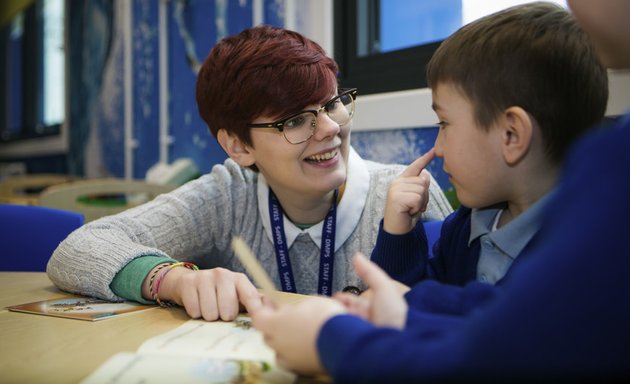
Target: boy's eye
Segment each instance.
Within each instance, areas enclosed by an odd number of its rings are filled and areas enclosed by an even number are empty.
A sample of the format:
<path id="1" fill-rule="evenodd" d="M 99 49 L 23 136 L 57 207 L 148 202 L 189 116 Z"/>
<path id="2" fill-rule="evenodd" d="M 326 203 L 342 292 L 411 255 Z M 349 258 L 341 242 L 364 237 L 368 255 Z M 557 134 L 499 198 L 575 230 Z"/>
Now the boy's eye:
<path id="1" fill-rule="evenodd" d="M 435 124 L 441 129 L 446 127 L 445 126 L 447 125 L 447 122 L 444 121 L 440 121 Z"/>

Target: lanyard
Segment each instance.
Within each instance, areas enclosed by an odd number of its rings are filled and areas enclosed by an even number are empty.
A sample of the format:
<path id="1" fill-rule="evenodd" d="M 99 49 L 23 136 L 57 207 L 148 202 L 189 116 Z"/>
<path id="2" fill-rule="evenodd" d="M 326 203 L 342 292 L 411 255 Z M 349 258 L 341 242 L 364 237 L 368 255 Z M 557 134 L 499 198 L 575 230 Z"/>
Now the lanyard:
<path id="1" fill-rule="evenodd" d="M 269 188 L 269 204 L 270 218 L 272 227 L 273 239 L 282 290 L 286 292 L 297 292 L 290 262 L 288 248 L 283 223 L 283 211 L 273 191 Z M 320 246 L 320 261 L 318 291 L 319 295 L 325 295 L 330 296 L 332 293 L 332 282 L 335 242 L 336 207 L 338 194 L 338 190 L 335 190 L 333 204 L 328 212 L 324 221 L 322 232 L 322 242 Z"/>

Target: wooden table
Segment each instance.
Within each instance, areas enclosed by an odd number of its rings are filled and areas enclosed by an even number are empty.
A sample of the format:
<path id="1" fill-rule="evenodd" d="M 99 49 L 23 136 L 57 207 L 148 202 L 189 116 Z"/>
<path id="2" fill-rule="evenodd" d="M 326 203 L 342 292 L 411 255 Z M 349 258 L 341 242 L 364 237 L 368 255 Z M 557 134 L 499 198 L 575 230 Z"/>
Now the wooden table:
<path id="1" fill-rule="evenodd" d="M 7 306 L 48 299 L 61 298 L 69 295 L 55 288 L 45 273 L 19 272 L 0 272 L 0 383 L 76 383 L 82 380 L 114 354 L 124 351 L 135 352 L 145 340 L 175 328 L 190 319 L 182 308 L 157 308 L 94 322 L 7 311 Z M 300 382 L 320 382 L 308 380 L 300 380 Z"/>
<path id="2" fill-rule="evenodd" d="M 115 353 L 125 351 L 133 352 L 147 339 L 175 328 L 189 319 L 184 310 L 180 308 L 157 308 L 100 321 L 93 322 L 13 312 L 6 310 L 7 306 L 48 299 L 64 297 L 68 295 L 54 287 L 45 273 L 15 272 L 0 272 L 0 383 L 76 383 L 83 379 Z"/>

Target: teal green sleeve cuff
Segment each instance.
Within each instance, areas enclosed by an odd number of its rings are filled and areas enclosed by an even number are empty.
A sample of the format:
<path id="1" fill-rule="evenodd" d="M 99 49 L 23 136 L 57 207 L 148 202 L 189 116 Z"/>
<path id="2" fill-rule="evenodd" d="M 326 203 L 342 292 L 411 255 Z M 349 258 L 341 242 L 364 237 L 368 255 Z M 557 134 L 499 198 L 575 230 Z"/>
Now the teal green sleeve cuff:
<path id="1" fill-rule="evenodd" d="M 148 274 L 153 268 L 159 264 L 167 262 L 177 262 L 170 258 L 160 256 L 148 255 L 136 258 L 131 261 L 121 270 L 116 274 L 110 285 L 110 287 L 115 294 L 126 299 L 138 302 L 144 304 L 154 304 L 153 300 L 147 300 L 142 297 L 142 286 L 145 279 Z"/>

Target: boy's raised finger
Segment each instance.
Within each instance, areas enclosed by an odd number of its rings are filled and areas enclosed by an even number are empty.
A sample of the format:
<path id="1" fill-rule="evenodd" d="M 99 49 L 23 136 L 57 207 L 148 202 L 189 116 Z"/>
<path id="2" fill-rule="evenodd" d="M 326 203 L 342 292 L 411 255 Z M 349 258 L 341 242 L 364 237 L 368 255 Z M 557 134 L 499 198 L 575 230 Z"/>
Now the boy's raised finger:
<path id="1" fill-rule="evenodd" d="M 402 172 L 401 176 L 407 177 L 414 176 L 418 176 L 422 171 L 433 159 L 435 155 L 434 147 L 432 148 L 413 162 Z"/>

